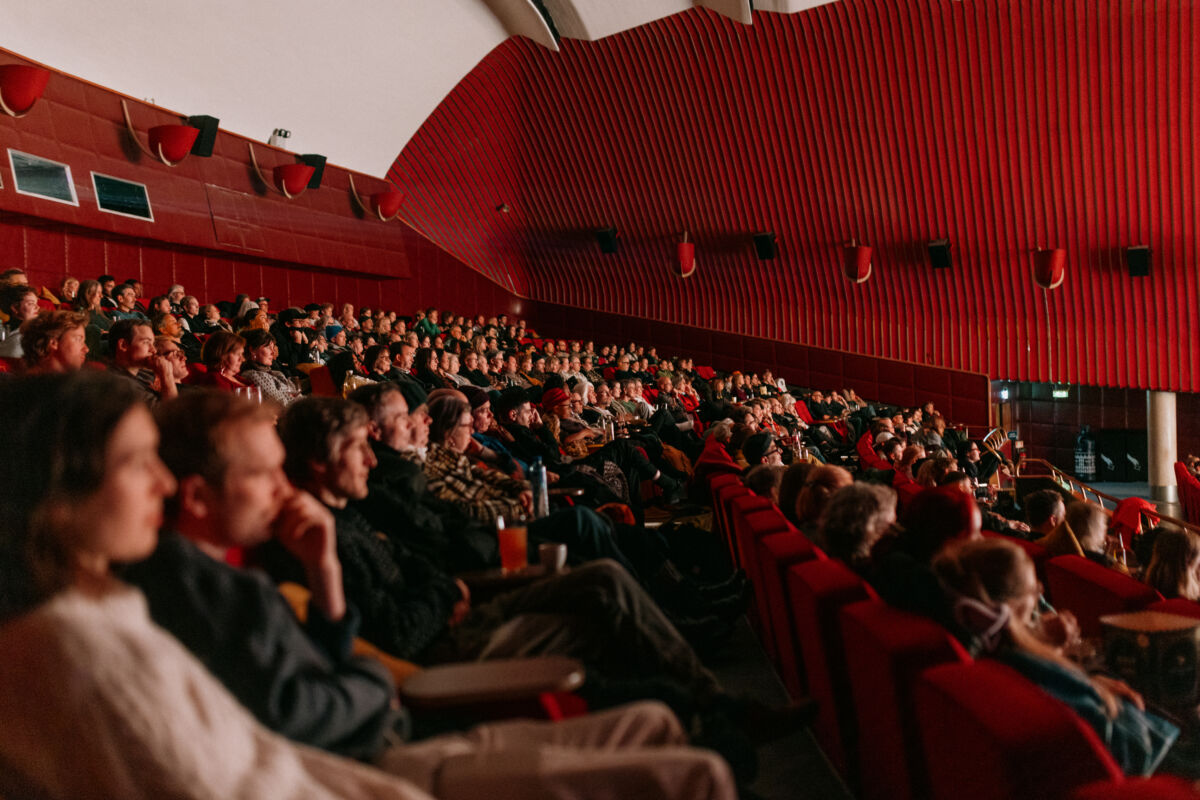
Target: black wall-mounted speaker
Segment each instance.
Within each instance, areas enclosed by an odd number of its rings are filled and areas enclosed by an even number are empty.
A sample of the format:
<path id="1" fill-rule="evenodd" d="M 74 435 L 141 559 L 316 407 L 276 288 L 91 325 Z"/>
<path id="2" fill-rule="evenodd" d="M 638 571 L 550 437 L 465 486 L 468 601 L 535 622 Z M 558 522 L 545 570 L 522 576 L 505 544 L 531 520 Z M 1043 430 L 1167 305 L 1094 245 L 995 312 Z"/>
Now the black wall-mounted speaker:
<path id="1" fill-rule="evenodd" d="M 595 233 L 596 239 L 600 247 L 601 252 L 605 254 L 615 254 L 618 250 L 618 230 L 614 227 L 597 229 Z"/>
<path id="2" fill-rule="evenodd" d="M 1128 272 L 1131 277 L 1149 277 L 1151 270 L 1151 250 L 1149 246 L 1141 245 L 1126 248 L 1124 252 Z"/>
<path id="3" fill-rule="evenodd" d="M 205 115 L 188 116 L 188 125 L 196 128 L 200 131 L 191 149 L 190 154 L 201 157 L 211 157 L 216 137 L 219 127 L 219 118 Z"/>
<path id="4" fill-rule="evenodd" d="M 307 189 L 316 189 L 320 187 L 326 162 L 326 157 L 318 154 L 303 154 L 299 156 L 299 160 L 306 165 L 314 167 L 314 172 L 307 185 Z"/>
<path id="5" fill-rule="evenodd" d="M 776 235 L 772 232 L 755 233 L 753 237 L 756 254 L 759 260 L 772 260 L 776 258 L 777 254 L 777 244 Z"/>
<path id="6" fill-rule="evenodd" d="M 948 239 L 931 240 L 928 244 L 928 250 L 930 262 L 933 269 L 950 269 L 952 265 L 950 250 L 951 246 Z"/>

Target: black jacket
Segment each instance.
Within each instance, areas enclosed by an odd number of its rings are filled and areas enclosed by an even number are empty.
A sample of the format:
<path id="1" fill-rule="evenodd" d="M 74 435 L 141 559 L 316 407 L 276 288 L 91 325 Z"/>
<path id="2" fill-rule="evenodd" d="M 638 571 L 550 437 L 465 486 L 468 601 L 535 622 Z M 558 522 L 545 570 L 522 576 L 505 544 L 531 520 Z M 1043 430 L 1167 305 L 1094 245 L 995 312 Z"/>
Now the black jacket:
<path id="1" fill-rule="evenodd" d="M 165 532 L 150 558 L 122 569 L 121 578 L 144 591 L 152 619 L 183 643 L 263 725 L 294 741 L 355 758 L 371 758 L 383 749 L 385 732 L 396 726 L 397 716 L 390 707 L 395 692 L 387 671 L 375 660 L 351 655 L 351 643 L 357 628 L 358 615 L 351 607 L 341 623 L 328 622 L 314 605 L 309 608 L 305 626 L 298 622 L 286 600 L 266 577 L 256 570 L 238 569 L 210 557 L 178 533 Z"/>
<path id="2" fill-rule="evenodd" d="M 448 574 L 498 567 L 500 563 L 496 533 L 492 528 L 473 519 L 454 504 L 439 500 L 428 493 L 426 476 L 421 464 L 377 441 L 371 441 L 378 464 L 370 473 L 368 497 L 349 504 L 384 534 L 423 557 Z"/>

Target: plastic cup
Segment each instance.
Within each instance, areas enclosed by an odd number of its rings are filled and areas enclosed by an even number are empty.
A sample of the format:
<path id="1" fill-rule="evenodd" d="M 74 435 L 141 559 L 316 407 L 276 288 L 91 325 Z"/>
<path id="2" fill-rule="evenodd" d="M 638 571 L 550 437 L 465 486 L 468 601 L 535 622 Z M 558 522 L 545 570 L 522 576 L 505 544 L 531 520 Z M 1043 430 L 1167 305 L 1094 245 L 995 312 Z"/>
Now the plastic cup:
<path id="1" fill-rule="evenodd" d="M 558 543 L 544 543 L 539 546 L 538 554 L 540 563 L 547 573 L 551 573 L 558 572 L 566 566 L 567 548 L 566 544 Z"/>
<path id="2" fill-rule="evenodd" d="M 525 525 L 514 525 L 498 530 L 498 539 L 502 570 L 506 572 L 520 571 L 528 565 L 527 550 L 527 530 Z"/>

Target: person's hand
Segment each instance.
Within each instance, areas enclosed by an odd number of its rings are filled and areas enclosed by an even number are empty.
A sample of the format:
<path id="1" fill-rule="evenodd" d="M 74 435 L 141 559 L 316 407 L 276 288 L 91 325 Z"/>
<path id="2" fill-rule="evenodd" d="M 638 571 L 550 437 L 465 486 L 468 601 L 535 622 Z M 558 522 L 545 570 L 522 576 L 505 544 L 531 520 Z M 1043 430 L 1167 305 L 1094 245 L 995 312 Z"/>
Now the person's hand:
<path id="1" fill-rule="evenodd" d="M 517 498 L 526 514 L 533 515 L 533 496 L 531 490 L 524 490 L 518 494 L 518 498 Z"/>
<path id="2" fill-rule="evenodd" d="M 328 509 L 307 492 L 297 491 L 286 499 L 273 525 L 273 535 L 287 551 L 299 560 L 304 567 L 307 583 L 312 595 L 312 601 L 325 617 L 332 622 L 340 621 L 346 613 L 346 606 L 341 567 L 336 551 L 336 527 L 332 516 Z"/>
<path id="3" fill-rule="evenodd" d="M 460 579 L 455 578 L 455 582 L 461 592 L 462 598 L 453 606 L 448 623 L 449 627 L 454 627 L 461 623 L 470 612 L 471 608 L 470 593 L 468 586 Z"/>
<path id="4" fill-rule="evenodd" d="M 1093 686 L 1100 695 L 1105 705 L 1109 718 L 1115 718 L 1120 713 L 1120 702 L 1123 698 L 1140 710 L 1145 710 L 1144 698 L 1139 693 L 1123 681 L 1102 675 L 1094 675 L 1089 677 Z"/>
<path id="5" fill-rule="evenodd" d="M 1072 612 L 1065 610 L 1057 613 L 1050 613 L 1042 615 L 1040 622 L 1042 637 L 1046 642 L 1056 647 L 1061 647 L 1080 641 L 1080 625 Z"/>
<path id="6" fill-rule="evenodd" d="M 547 479 L 547 483 L 550 485 L 557 483 L 560 479 L 559 475 L 547 469 L 546 473 Z"/>
<path id="7" fill-rule="evenodd" d="M 1008 527 L 1013 530 L 1024 533 L 1030 532 L 1031 528 L 1027 523 L 1013 520 L 1008 522 Z"/>
<path id="8" fill-rule="evenodd" d="M 333 517 L 329 510 L 306 491 L 295 491 L 284 503 L 274 523 L 274 536 L 284 548 L 308 568 L 318 568 L 337 562 L 336 545 L 336 530 Z"/>

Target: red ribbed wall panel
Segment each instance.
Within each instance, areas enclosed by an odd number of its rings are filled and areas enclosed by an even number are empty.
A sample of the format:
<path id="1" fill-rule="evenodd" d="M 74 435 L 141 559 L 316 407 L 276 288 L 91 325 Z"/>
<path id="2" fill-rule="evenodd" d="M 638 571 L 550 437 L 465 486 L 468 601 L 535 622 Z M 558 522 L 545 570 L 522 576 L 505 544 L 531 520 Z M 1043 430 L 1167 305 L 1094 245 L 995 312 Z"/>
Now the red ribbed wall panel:
<path id="1" fill-rule="evenodd" d="M 416 227 L 476 270 L 541 301 L 987 374 L 995 378 L 1200 391 L 1200 349 L 1197 345 L 1196 155 L 1200 14 L 1191 3 L 1142 0 L 845 0 L 797 15 L 758 13 L 746 27 L 699 8 L 593 43 L 566 40 L 556 55 L 517 37 L 494 50 L 444 101 L 401 154 L 389 175 L 409 191 L 408 216 Z M 1069 274 L 1063 287 L 1046 293 L 1032 283 L 1030 251 L 1039 245 L 1066 248 Z M 841 244 L 853 237 L 874 247 L 874 276 L 859 286 L 840 277 Z M 672 274 L 675 240 L 685 228 L 697 242 L 698 274 L 685 281 Z M 1153 277 L 1133 280 L 1125 272 L 1120 249 L 1136 243 L 1153 247 Z M 943 236 L 953 241 L 953 270 L 934 273 L 927 263 L 924 242 Z M 756 262 L 748 235 L 763 229 L 779 234 L 779 259 Z M 602 257 L 591 232 L 609 224 L 620 228 L 620 253 Z"/>

